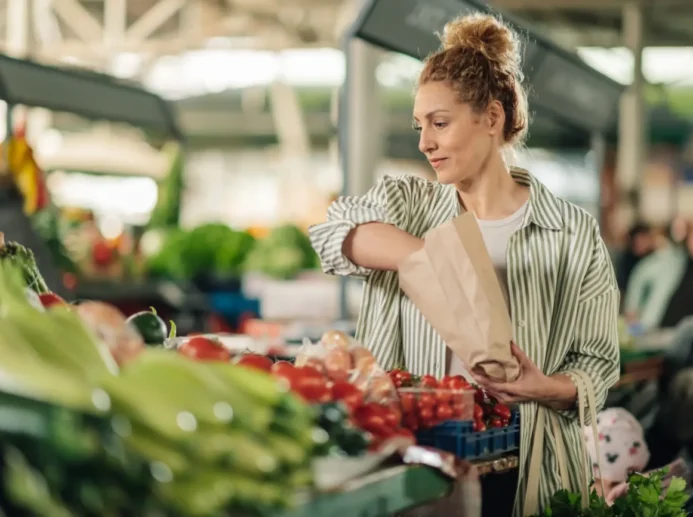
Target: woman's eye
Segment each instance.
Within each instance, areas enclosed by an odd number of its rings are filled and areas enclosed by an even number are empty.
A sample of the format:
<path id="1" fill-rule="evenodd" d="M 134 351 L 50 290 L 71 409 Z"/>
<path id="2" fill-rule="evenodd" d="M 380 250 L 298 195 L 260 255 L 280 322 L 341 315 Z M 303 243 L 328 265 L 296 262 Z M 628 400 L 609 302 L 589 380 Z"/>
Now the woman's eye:
<path id="1" fill-rule="evenodd" d="M 413 125 L 412 126 L 413 130 L 417 132 L 420 132 L 421 130 L 421 126 L 415 124 Z"/>
<path id="2" fill-rule="evenodd" d="M 436 128 L 441 129 L 447 126 L 447 123 L 445 122 L 435 122 L 434 125 Z"/>

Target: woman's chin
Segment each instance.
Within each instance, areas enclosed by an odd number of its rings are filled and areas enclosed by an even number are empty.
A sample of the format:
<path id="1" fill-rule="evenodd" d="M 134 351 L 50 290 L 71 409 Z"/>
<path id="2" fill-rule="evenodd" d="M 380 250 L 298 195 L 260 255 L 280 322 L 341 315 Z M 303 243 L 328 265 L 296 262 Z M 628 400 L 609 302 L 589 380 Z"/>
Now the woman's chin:
<path id="1" fill-rule="evenodd" d="M 460 180 L 453 175 L 448 173 L 443 170 L 439 171 L 436 171 L 436 177 L 438 182 L 445 185 L 455 184 Z"/>

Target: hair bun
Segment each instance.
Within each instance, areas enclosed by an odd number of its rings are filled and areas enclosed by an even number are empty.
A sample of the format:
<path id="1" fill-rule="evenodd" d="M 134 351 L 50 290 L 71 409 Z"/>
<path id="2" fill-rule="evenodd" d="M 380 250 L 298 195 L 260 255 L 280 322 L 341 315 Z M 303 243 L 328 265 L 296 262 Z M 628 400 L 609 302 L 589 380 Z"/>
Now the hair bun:
<path id="1" fill-rule="evenodd" d="M 444 51 L 456 47 L 470 48 L 481 53 L 489 60 L 497 63 L 511 70 L 518 70 L 520 63 L 520 42 L 513 30 L 493 16 L 485 14 L 474 14 L 461 16 L 445 25 L 443 33 L 440 37 Z"/>

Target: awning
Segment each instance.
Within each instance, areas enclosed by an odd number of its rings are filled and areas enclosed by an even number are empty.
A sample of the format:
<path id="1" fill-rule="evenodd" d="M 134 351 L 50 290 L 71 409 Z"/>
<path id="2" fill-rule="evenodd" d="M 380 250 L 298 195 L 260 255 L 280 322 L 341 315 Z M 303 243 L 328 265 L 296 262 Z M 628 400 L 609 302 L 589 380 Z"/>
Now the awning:
<path id="1" fill-rule="evenodd" d="M 578 56 L 559 47 L 534 32 L 520 22 L 504 15 L 503 19 L 525 37 L 524 71 L 530 96 L 530 107 L 536 117 L 548 117 L 559 123 L 587 133 L 605 133 L 613 130 L 617 121 L 620 95 L 625 87 L 586 65 Z M 420 59 L 439 49 L 441 44 L 435 32 L 441 32 L 446 22 L 461 14 L 477 12 L 493 12 L 487 5 L 468 0 L 368 0 L 352 28 L 349 36 L 362 39 L 381 48 Z"/>
<path id="2" fill-rule="evenodd" d="M 134 126 L 155 131 L 176 138 L 181 138 L 180 129 L 176 121 L 172 106 L 162 98 L 144 89 L 122 83 L 109 76 L 87 71 L 63 69 L 0 55 L 0 99 L 15 105 L 19 104 L 76 114 L 91 119 L 128 123 Z"/>

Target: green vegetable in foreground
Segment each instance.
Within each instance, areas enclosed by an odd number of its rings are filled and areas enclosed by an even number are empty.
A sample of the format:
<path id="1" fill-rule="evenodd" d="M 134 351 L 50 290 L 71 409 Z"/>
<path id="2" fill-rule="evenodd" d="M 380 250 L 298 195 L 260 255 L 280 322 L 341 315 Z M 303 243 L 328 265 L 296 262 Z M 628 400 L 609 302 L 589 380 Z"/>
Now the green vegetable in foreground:
<path id="1" fill-rule="evenodd" d="M 565 490 L 556 492 L 543 512 L 532 517 L 685 517 L 689 514 L 683 508 L 689 498 L 684 479 L 673 477 L 666 488 L 664 482 L 667 472 L 665 468 L 645 476 L 640 474 L 632 474 L 629 479 L 629 488 L 627 494 L 616 500 L 610 508 L 603 498 L 592 492 L 588 508 L 582 509 L 581 504 L 581 495 Z"/>

